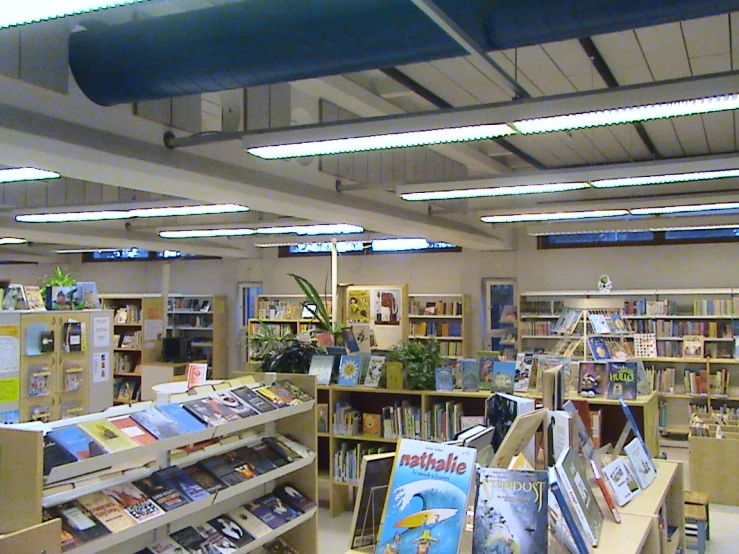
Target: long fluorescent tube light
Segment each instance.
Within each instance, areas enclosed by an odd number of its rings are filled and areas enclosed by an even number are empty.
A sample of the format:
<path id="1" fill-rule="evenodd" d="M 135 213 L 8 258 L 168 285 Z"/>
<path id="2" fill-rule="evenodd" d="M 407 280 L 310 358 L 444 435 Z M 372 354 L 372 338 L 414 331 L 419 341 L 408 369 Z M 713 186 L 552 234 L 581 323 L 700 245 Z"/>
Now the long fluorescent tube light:
<path id="1" fill-rule="evenodd" d="M 451 128 L 385 134 L 341 139 L 323 140 L 290 144 L 251 147 L 246 149 L 248 153 L 264 159 L 279 159 L 355 152 L 459 142 L 477 141 L 507 136 L 516 133 L 508 124 L 484 124 Z"/>
<path id="2" fill-rule="evenodd" d="M 0 245 L 23 244 L 27 242 L 27 240 L 26 239 L 10 237 L 0 237 Z"/>
<path id="3" fill-rule="evenodd" d="M 400 197 L 405 200 L 410 201 L 428 201 L 443 200 L 466 199 L 520 195 L 562 192 L 589 188 L 589 184 L 585 182 L 577 182 L 575 183 L 555 183 L 524 185 L 507 186 L 490 188 L 466 189 L 439 191 L 430 191 L 406 193 L 401 193 Z"/>
<path id="4" fill-rule="evenodd" d="M 711 211 L 736 210 L 739 209 L 739 202 L 728 202 L 726 203 L 700 204 L 690 205 L 680 205 L 644 208 L 634 208 L 629 210 L 632 215 L 665 215 L 685 213 L 691 213 Z"/>
<path id="5" fill-rule="evenodd" d="M 60 178 L 60 174 L 55 172 L 29 167 L 20 167 L 16 168 L 0 168 L 0 183 L 5 183 L 27 181 L 53 179 Z"/>
<path id="6" fill-rule="evenodd" d="M 481 221 L 488 223 L 508 223 L 523 222 L 573 220 L 591 219 L 624 216 L 629 215 L 629 211 L 624 209 L 615 209 L 611 210 L 599 210 L 568 212 L 556 212 L 534 213 L 496 215 L 482 216 Z"/>
<path id="7" fill-rule="evenodd" d="M 631 177 L 606 179 L 595 180 L 591 181 L 591 185 L 596 188 L 611 188 L 629 186 L 638 186 L 686 182 L 693 181 L 710 180 L 735 177 L 739 177 L 739 169 L 729 169 L 725 170 L 707 171 L 684 173 Z"/>
<path id="8" fill-rule="evenodd" d="M 142 3 L 149 0 L 55 0 L 51 1 L 45 0 L 26 0 L 22 2 L 4 2 L 3 10 L 0 14 L 0 28 L 9 27 L 42 21 L 73 15 L 131 4 Z"/>
<path id="9" fill-rule="evenodd" d="M 307 235 L 311 236 L 318 235 L 351 234 L 364 232 L 364 227 L 348 224 L 316 224 L 314 225 L 276 226 L 272 227 L 250 228 L 197 229 L 187 230 L 159 231 L 160 237 L 177 239 L 186 238 L 203 238 L 214 237 L 247 236 L 256 234 L 265 235 L 286 234 Z"/>
<path id="10" fill-rule="evenodd" d="M 95 221 L 117 220 L 135 218 L 180 216 L 233 213 L 249 211 L 249 207 L 233 204 L 217 204 L 213 205 L 200 205 L 119 210 L 86 211 L 34 214 L 23 214 L 15 216 L 16 222 L 33 223 L 49 223 Z"/>
<path id="11" fill-rule="evenodd" d="M 739 109 L 739 93 L 673 102 L 669 102 L 622 108 L 610 109 L 579 113 L 514 121 L 511 125 L 521 134 L 532 134 L 571 130 L 644 121 L 709 113 Z"/>

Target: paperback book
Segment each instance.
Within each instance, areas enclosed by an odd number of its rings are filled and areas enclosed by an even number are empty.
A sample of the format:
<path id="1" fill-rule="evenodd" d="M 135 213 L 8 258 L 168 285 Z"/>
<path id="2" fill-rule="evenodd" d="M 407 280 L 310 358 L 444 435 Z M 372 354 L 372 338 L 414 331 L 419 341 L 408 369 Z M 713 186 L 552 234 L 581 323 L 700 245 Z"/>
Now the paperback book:
<path id="1" fill-rule="evenodd" d="M 194 481 L 190 476 L 177 466 L 171 466 L 159 470 L 152 475 L 152 478 L 164 484 L 169 487 L 178 489 L 191 503 L 206 497 L 210 494 Z"/>
<path id="2" fill-rule="evenodd" d="M 598 545 L 603 518 L 602 512 L 588 483 L 587 478 L 576 451 L 568 447 L 562 452 L 555 465 L 560 484 L 579 523 L 592 546 Z"/>
<path id="3" fill-rule="evenodd" d="M 290 507 L 299 512 L 304 513 L 316 507 L 316 502 L 303 494 L 292 485 L 290 484 L 283 484 L 276 487 L 273 492 L 277 497 Z"/>
<path id="4" fill-rule="evenodd" d="M 46 476 L 50 474 L 52 469 L 56 467 L 77 461 L 77 457 L 73 455 L 64 448 L 58 444 L 47 434 L 44 438 L 43 447 L 43 475 Z"/>
<path id="5" fill-rule="evenodd" d="M 590 554 L 591 551 L 578 523 L 575 516 L 569 506 L 566 494 L 560 485 L 560 479 L 558 473 L 553 466 L 548 468 L 549 486 L 554 500 L 552 504 L 557 506 L 561 515 L 565 522 L 568 532 L 563 535 L 571 537 L 576 549 L 576 554 Z"/>
<path id="6" fill-rule="evenodd" d="M 162 405 L 156 407 L 162 414 L 179 425 L 188 433 L 193 433 L 205 429 L 206 425 L 193 416 L 178 403 L 171 403 Z"/>
<path id="7" fill-rule="evenodd" d="M 265 458 L 269 460 L 278 467 L 286 466 L 289 462 L 275 450 L 266 444 L 264 443 L 258 443 L 260 444 L 253 445 L 252 448 L 256 453 Z"/>
<path id="8" fill-rule="evenodd" d="M 316 385 L 329 385 L 332 377 L 335 360 L 335 356 L 329 355 L 314 354 L 311 359 L 309 371 L 309 375 L 316 376 Z"/>
<path id="9" fill-rule="evenodd" d="M 86 459 L 91 457 L 103 455 L 107 452 L 89 435 L 79 427 L 73 425 L 71 426 L 54 429 L 48 433 L 49 437 L 78 460 Z"/>
<path id="10" fill-rule="evenodd" d="M 371 387 L 378 387 L 384 371 L 386 359 L 386 356 L 372 355 L 370 358 L 368 370 L 363 385 Z"/>
<path id="11" fill-rule="evenodd" d="M 257 517 L 245 507 L 238 507 L 227 514 L 233 520 L 248 533 L 255 538 L 258 538 L 266 535 L 272 532 L 272 529 L 260 519 Z"/>
<path id="12" fill-rule="evenodd" d="M 218 426 L 241 418 L 229 408 L 212 398 L 204 398 L 202 399 L 194 400 L 183 403 L 183 408 L 189 412 L 203 423 L 209 426 Z"/>
<path id="13" fill-rule="evenodd" d="M 534 411 L 535 403 L 533 399 L 520 397 L 503 393 L 496 393 L 486 400 L 486 425 L 494 428 L 491 444 L 495 452 L 497 452 L 504 440 L 515 419 L 527 413 Z M 535 461 L 534 444 L 533 437 L 522 452 L 529 461 Z"/>
<path id="14" fill-rule="evenodd" d="M 175 488 L 157 479 L 152 476 L 144 478 L 133 482 L 134 485 L 166 511 L 170 511 L 183 506 L 188 503 L 188 499 L 179 491 Z"/>
<path id="15" fill-rule="evenodd" d="M 468 448 L 406 439 L 401 439 L 398 445 L 376 550 L 376 554 L 391 552 L 399 554 L 416 554 L 420 552 L 457 553 L 463 529 L 467 506 L 467 497 L 475 470 L 476 450 Z"/>
<path id="16" fill-rule="evenodd" d="M 124 433 L 116 426 L 106 419 L 95 419 L 97 420 L 85 421 L 78 423 L 79 427 L 89 434 L 106 452 L 116 452 L 137 447 L 138 445 L 135 441 Z"/>
<path id="17" fill-rule="evenodd" d="M 107 528 L 112 533 L 119 532 L 136 525 L 136 520 L 129 515 L 121 505 L 101 491 L 97 491 L 83 496 L 77 499 L 78 503 L 91 513 L 90 514 Z"/>
<path id="18" fill-rule="evenodd" d="M 239 548 L 253 541 L 254 537 L 249 533 L 231 517 L 227 514 L 223 514 L 207 522 L 218 533 L 224 536 L 235 546 Z"/>
<path id="19" fill-rule="evenodd" d="M 141 523 L 157 517 L 165 513 L 153 500 L 149 498 L 139 489 L 132 483 L 125 483 L 105 488 L 102 492 L 122 506 L 125 510 L 137 523 Z"/>
<path id="20" fill-rule="evenodd" d="M 132 413 L 131 416 L 133 420 L 147 430 L 159 440 L 170 438 L 186 433 L 186 430 L 176 422 L 166 416 L 154 407 L 141 411 Z"/>
<path id="21" fill-rule="evenodd" d="M 534 356 L 533 352 L 519 352 L 516 357 L 516 363 L 514 381 L 514 392 L 526 391 L 529 387 L 529 380 Z"/>
<path id="22" fill-rule="evenodd" d="M 69 545 L 65 550 L 75 546 L 105 536 L 111 532 L 101 523 L 86 509 L 77 502 L 71 501 L 54 507 L 51 511 L 52 516 L 62 518 L 63 536 L 65 531 L 71 535 L 68 540 Z"/>
<path id="23" fill-rule="evenodd" d="M 514 388 L 516 367 L 516 362 L 512 361 L 495 361 L 493 365 L 492 392 L 501 392 L 511 394 L 514 392 Z"/>
<path id="24" fill-rule="evenodd" d="M 610 361 L 608 364 L 608 398 L 615 399 L 634 400 L 637 396 L 637 362 L 633 361 Z"/>
<path id="25" fill-rule="evenodd" d="M 258 411 L 264 413 L 277 409 L 275 405 L 268 401 L 262 396 L 258 394 L 249 386 L 246 386 L 231 390 L 233 393 L 253 407 Z"/>
<path id="26" fill-rule="evenodd" d="M 612 330 L 609 324 L 610 318 L 606 314 L 589 312 L 588 315 L 594 333 L 599 334 L 610 334 Z"/>
<path id="27" fill-rule="evenodd" d="M 477 354 L 479 377 L 479 387 L 484 390 L 491 390 L 493 378 L 493 365 L 498 358 L 500 353 L 488 351 L 478 351 Z"/>
<path id="28" fill-rule="evenodd" d="M 214 527 L 208 523 L 196 526 L 196 530 L 206 539 L 198 552 L 206 552 L 209 554 L 235 554 L 237 550 L 236 546 L 229 538 L 222 534 Z"/>
<path id="29" fill-rule="evenodd" d="M 224 390 L 213 393 L 212 398 L 213 398 L 243 418 L 245 418 L 260 413 L 255 409 L 228 390 Z"/>
<path id="30" fill-rule="evenodd" d="M 478 361 L 473 358 L 461 360 L 462 382 L 462 390 L 467 391 L 477 391 L 480 387 L 480 370 Z"/>
<path id="31" fill-rule="evenodd" d="M 606 340 L 602 337 L 596 336 L 588 337 L 588 343 L 594 360 L 606 360 L 612 357 L 610 352 Z"/>
<path id="32" fill-rule="evenodd" d="M 129 415 L 112 418 L 109 421 L 123 432 L 127 436 L 133 440 L 138 445 L 143 445 L 155 442 L 157 439 L 150 433 L 133 420 Z"/>
<path id="33" fill-rule="evenodd" d="M 474 529 L 472 541 L 472 554 L 486 554 L 498 552 L 546 553 L 548 534 L 548 480 L 546 471 L 526 471 L 481 467 L 478 471 L 474 512 Z"/>
<path id="34" fill-rule="evenodd" d="M 618 456 L 615 460 L 603 467 L 603 474 L 608 482 L 613 493 L 618 506 L 624 506 L 636 496 L 640 494 L 641 489 L 628 460 Z"/>
<path id="35" fill-rule="evenodd" d="M 210 473 L 198 463 L 188 466 L 183 469 L 187 475 L 201 487 L 209 493 L 213 494 L 225 488 L 225 486 L 222 482 L 218 480 Z"/>
<path id="36" fill-rule="evenodd" d="M 230 463 L 220 456 L 215 456 L 201 461 L 199 463 L 204 469 L 219 481 L 226 487 L 237 485 L 246 479 L 239 473 L 234 470 Z"/>
<path id="37" fill-rule="evenodd" d="M 448 366 L 435 367 L 435 386 L 437 391 L 452 391 L 454 387 L 454 378 L 452 372 L 452 368 Z"/>
<path id="38" fill-rule="evenodd" d="M 265 502 L 265 497 L 250 501 L 244 506 L 253 514 L 272 529 L 276 529 L 287 522 L 287 519 L 281 514 L 272 509 L 272 506 Z"/>
<path id="39" fill-rule="evenodd" d="M 255 391 L 278 408 L 298 404 L 302 401 L 296 393 L 289 388 L 277 383 L 256 388 Z"/>
<path id="40" fill-rule="evenodd" d="M 188 526 L 173 533 L 169 536 L 173 539 L 189 552 L 192 554 L 198 554 L 202 553 L 202 548 L 207 540 L 196 528 Z"/>
<path id="41" fill-rule="evenodd" d="M 657 472 L 649 454 L 646 450 L 642 441 L 637 436 L 623 448 L 634 471 L 635 476 L 639 485 L 642 489 L 646 489 L 656 478 Z"/>
<path id="42" fill-rule="evenodd" d="M 339 365 L 338 385 L 343 386 L 356 386 L 358 383 L 361 370 L 361 357 L 357 354 L 353 354 L 349 355 L 342 355 Z"/>

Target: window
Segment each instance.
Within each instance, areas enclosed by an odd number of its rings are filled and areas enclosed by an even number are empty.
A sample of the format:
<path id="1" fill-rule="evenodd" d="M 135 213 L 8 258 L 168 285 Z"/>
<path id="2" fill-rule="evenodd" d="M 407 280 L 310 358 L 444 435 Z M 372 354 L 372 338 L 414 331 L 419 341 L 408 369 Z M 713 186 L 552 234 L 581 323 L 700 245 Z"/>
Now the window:
<path id="1" fill-rule="evenodd" d="M 490 350 L 499 352 L 511 361 L 516 357 L 516 335 L 517 317 L 515 284 L 512 280 L 483 279 L 483 299 L 484 304 L 482 312 L 485 319 L 485 333 L 482 346 L 483 350 Z"/>
<path id="2" fill-rule="evenodd" d="M 666 231 L 621 231 L 559 234 L 537 237 L 537 249 L 576 248 L 624 246 L 642 246 L 676 244 L 729 242 L 739 242 L 739 227 L 723 229 L 689 229 Z"/>
<path id="3" fill-rule="evenodd" d="M 406 238 L 402 239 L 380 239 L 369 241 L 337 241 L 337 251 L 341 254 L 384 254 L 422 252 L 426 253 L 442 251 L 460 252 L 461 248 L 449 243 L 428 241 L 424 239 L 414 238 Z M 304 243 L 279 247 L 278 257 L 284 257 L 308 255 L 326 255 L 331 253 L 331 242 L 316 242 L 314 243 Z"/>
<path id="4" fill-rule="evenodd" d="M 97 250 L 90 252 L 83 252 L 82 259 L 83 262 L 104 262 L 127 261 L 139 261 L 185 259 L 221 259 L 217 257 L 189 254 L 173 250 L 167 250 L 160 252 L 149 251 L 136 248 L 128 249 L 111 249 Z"/>

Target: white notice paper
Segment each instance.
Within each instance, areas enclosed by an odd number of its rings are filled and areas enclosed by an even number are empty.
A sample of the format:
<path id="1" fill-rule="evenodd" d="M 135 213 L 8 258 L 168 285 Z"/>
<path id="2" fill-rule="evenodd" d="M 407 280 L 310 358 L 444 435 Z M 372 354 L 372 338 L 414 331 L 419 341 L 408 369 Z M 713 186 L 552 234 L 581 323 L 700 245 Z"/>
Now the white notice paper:
<path id="1" fill-rule="evenodd" d="M 155 341 L 159 339 L 163 332 L 163 321 L 160 319 L 152 319 L 144 321 L 144 341 Z"/>
<path id="2" fill-rule="evenodd" d="M 94 383 L 101 383 L 110 381 L 110 376 L 111 372 L 107 352 L 100 353 L 94 353 L 92 361 L 92 379 Z"/>
<path id="3" fill-rule="evenodd" d="M 93 317 L 93 348 L 108 348 L 110 345 L 110 328 L 109 319 L 105 317 Z"/>

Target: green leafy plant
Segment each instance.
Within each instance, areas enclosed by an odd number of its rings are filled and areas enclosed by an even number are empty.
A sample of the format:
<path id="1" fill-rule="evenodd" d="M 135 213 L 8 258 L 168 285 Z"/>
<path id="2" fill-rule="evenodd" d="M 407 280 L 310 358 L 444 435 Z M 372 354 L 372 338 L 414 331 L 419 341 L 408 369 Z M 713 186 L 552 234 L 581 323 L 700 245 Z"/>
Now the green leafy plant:
<path id="1" fill-rule="evenodd" d="M 296 335 L 289 332 L 281 333 L 277 331 L 278 327 L 267 321 L 261 321 L 258 330 L 249 334 L 248 340 L 249 356 L 251 360 L 260 360 L 260 370 L 267 372 L 292 373 L 308 373 L 312 357 L 316 352 L 325 353 L 325 349 L 319 346 L 300 341 Z"/>
<path id="2" fill-rule="evenodd" d="M 290 273 L 289 275 L 293 277 L 307 299 L 301 303 L 311 312 L 313 319 L 316 320 L 317 328 L 322 331 L 332 333 L 334 332 L 334 326 L 332 322 L 331 317 L 327 310 L 323 299 L 313 284 L 302 276 Z"/>
<path id="3" fill-rule="evenodd" d="M 428 340 L 406 343 L 389 351 L 387 355 L 387 360 L 403 363 L 404 380 L 406 388 L 412 390 L 435 390 L 435 368 L 444 364 L 441 356 L 439 343 L 434 337 Z"/>
<path id="4" fill-rule="evenodd" d="M 51 287 L 70 287 L 76 285 L 76 278 L 69 273 L 67 273 L 60 267 L 56 267 L 52 274 L 44 276 L 42 282 L 41 293 L 43 298 L 46 299 L 48 309 L 50 306 L 50 299 Z M 70 300 L 73 295 L 74 295 L 75 289 L 69 291 Z M 77 306 L 73 306 L 77 309 L 82 309 L 82 305 Z"/>

